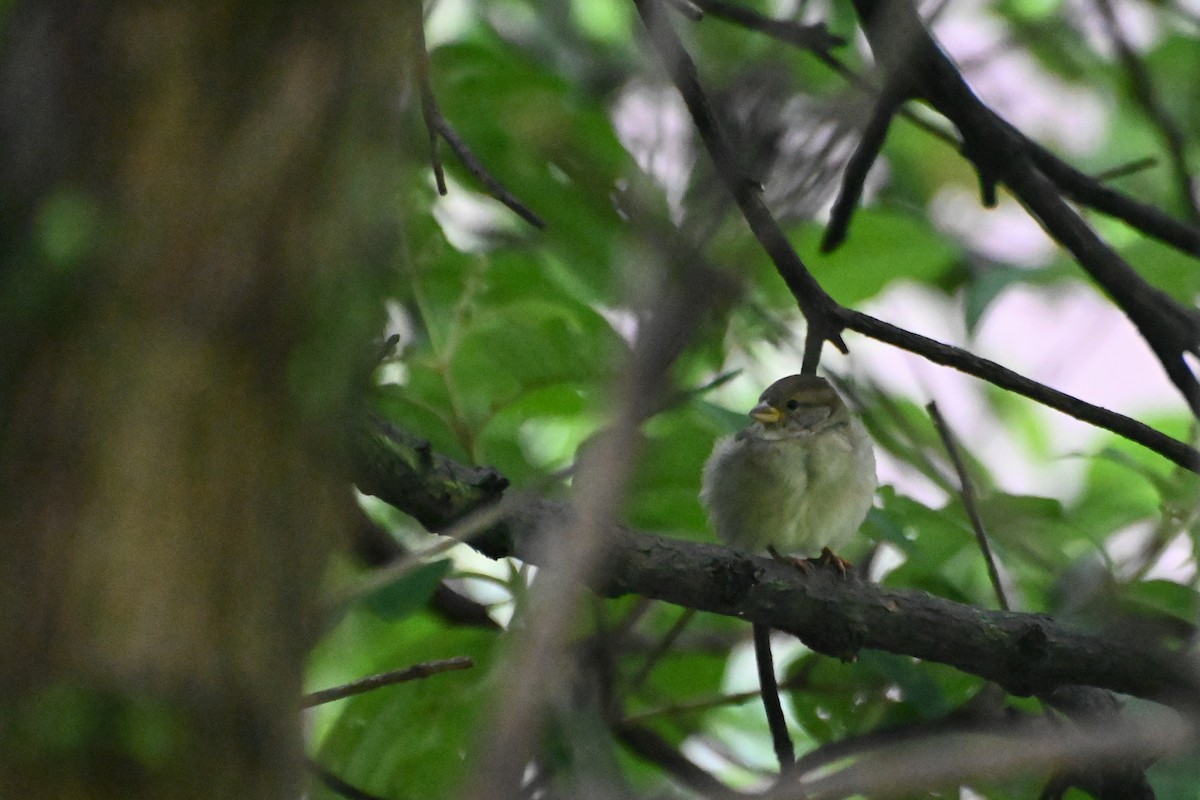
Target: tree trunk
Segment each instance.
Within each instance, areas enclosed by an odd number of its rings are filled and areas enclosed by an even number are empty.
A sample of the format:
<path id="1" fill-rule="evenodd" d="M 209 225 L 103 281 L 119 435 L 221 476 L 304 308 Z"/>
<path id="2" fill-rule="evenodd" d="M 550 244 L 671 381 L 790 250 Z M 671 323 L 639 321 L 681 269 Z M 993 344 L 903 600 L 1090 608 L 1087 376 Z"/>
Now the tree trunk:
<path id="1" fill-rule="evenodd" d="M 20 2 L 6 12 L 0 83 L 0 637 L 0 796 L 31 798 L 295 798 L 302 775 L 297 705 L 304 655 L 316 629 L 316 583 L 351 502 L 335 445 L 336 429 L 376 315 L 366 263 L 385 247 L 401 168 L 395 127 L 399 78 L 409 40 L 401 10 L 389 3 Z"/>

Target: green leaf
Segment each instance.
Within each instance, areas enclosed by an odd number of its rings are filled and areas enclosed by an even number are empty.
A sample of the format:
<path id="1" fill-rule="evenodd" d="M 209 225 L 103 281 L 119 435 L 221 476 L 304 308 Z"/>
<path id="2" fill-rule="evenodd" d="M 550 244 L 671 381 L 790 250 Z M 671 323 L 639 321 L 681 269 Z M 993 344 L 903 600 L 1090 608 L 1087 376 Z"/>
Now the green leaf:
<path id="1" fill-rule="evenodd" d="M 469 419 L 482 422 L 495 410 L 514 401 L 525 391 L 568 382 L 589 382 L 606 373 L 611 359 L 619 345 L 610 327 L 593 313 L 579 314 L 576 306 L 537 300 L 527 300 L 490 309 L 476 319 L 463 331 L 450 365 L 450 374 L 455 386 L 471 387 L 471 392 L 460 392 L 455 399 Z"/>
<path id="2" fill-rule="evenodd" d="M 1073 273 L 1062 265 L 1056 264 L 1055 266 L 1036 269 L 998 265 L 991 265 L 978 271 L 966 283 L 964 297 L 964 315 L 967 331 L 972 335 L 977 331 L 979 324 L 990 307 L 1007 289 L 1015 284 L 1045 286 L 1067 280 Z"/>
<path id="3" fill-rule="evenodd" d="M 1060 569 L 1075 557 L 1096 547 L 1071 524 L 1059 500 L 1051 498 L 994 493 L 977 499 L 976 504 L 989 539 L 1012 554 L 1021 556 L 1040 568 L 1049 571 Z"/>
<path id="4" fill-rule="evenodd" d="M 627 510 L 629 523 L 644 529 L 707 532 L 707 522 L 698 499 L 704 462 L 712 452 L 713 437 L 705 415 L 690 408 L 681 408 L 659 415 L 645 426 L 646 437 L 639 461 L 630 480 Z"/>
<path id="5" fill-rule="evenodd" d="M 485 425 L 479 436 L 481 461 L 493 465 L 518 485 L 570 465 L 580 445 L 595 432 L 599 423 L 598 413 L 594 411 L 577 383 L 565 383 L 529 390 L 498 410 Z"/>
<path id="6" fill-rule="evenodd" d="M 406 575 L 374 591 L 364 598 L 363 603 L 374 614 L 385 619 L 401 619 L 410 615 L 425 605 L 439 584 L 451 570 L 452 562 L 447 559 L 421 565 Z"/>
<path id="7" fill-rule="evenodd" d="M 1153 286 L 1166 292 L 1185 305 L 1192 306 L 1200 292 L 1200 272 L 1195 257 L 1182 253 L 1178 250 L 1149 237 L 1136 236 L 1127 247 L 1121 249 L 1121 255 Z"/>
<path id="8" fill-rule="evenodd" d="M 1156 612 L 1173 617 L 1194 627 L 1200 619 L 1200 594 L 1194 588 L 1171 581 L 1159 579 L 1138 582 L 1125 587 L 1122 598 L 1132 604 L 1135 610 Z"/>
<path id="9" fill-rule="evenodd" d="M 863 209 L 856 213 L 846 242 L 831 255 L 817 252 L 823 229 L 813 225 L 805 226 L 793 242 L 818 281 L 837 301 L 845 305 L 856 305 L 876 295 L 892 282 L 900 278 L 934 283 L 948 273 L 960 255 L 959 248 L 950 238 L 934 230 L 926 219 L 883 209 Z"/>
<path id="10" fill-rule="evenodd" d="M 952 707 L 942 688 L 932 676 L 926 665 L 914 659 L 880 651 L 866 650 L 859 654 L 860 667 L 877 673 L 900 690 L 903 702 L 911 707 L 918 716 L 925 719 L 933 719 L 948 713 Z"/>
<path id="11" fill-rule="evenodd" d="M 420 402 L 414 398 L 420 395 L 418 387 L 401 386 L 394 384 L 386 384 L 372 389 L 372 404 L 387 420 L 408 431 L 419 435 L 430 442 L 432 449 L 451 457 L 470 460 L 470 456 L 464 451 L 443 413 L 452 410 L 447 401 L 434 399 L 432 403 L 441 403 L 442 412 L 436 411 L 425 402 Z M 437 385 L 442 386 L 439 378 Z"/>
<path id="12" fill-rule="evenodd" d="M 1091 459 L 1083 490 L 1072 508 L 1076 523 L 1093 532 L 1098 537 L 1104 537 L 1136 521 L 1154 518 L 1158 515 L 1161 500 L 1159 490 L 1160 472 L 1149 468 L 1135 456 L 1118 449 L 1105 448 L 1098 457 Z"/>

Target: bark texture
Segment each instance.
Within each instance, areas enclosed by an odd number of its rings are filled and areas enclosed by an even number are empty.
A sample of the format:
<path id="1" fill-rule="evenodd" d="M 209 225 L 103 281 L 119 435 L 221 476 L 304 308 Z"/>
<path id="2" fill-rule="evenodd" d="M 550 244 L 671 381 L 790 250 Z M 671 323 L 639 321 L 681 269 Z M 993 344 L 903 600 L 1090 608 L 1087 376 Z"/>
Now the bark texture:
<path id="1" fill-rule="evenodd" d="M 22 2 L 7 11 L 0 67 L 0 488 L 0 641 L 0 796 L 32 798 L 295 797 L 300 779 L 298 700 L 320 569 L 352 506 L 337 464 L 336 429 L 372 315 L 366 264 L 387 242 L 387 213 L 398 179 L 394 122 L 408 17 L 386 3 L 92 2 Z"/>

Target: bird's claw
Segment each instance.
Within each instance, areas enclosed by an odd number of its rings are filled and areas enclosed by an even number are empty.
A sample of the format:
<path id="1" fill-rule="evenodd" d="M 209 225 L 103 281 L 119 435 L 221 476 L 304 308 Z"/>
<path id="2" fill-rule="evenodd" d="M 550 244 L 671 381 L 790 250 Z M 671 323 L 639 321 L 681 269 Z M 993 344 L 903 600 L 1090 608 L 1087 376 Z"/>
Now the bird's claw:
<path id="1" fill-rule="evenodd" d="M 837 555 L 828 547 L 824 547 L 820 555 L 812 558 L 804 558 L 780 554 L 774 547 L 768 547 L 769 554 L 776 560 L 791 565 L 802 573 L 808 575 L 813 568 L 834 568 L 843 579 L 853 572 L 853 564 Z"/>
<path id="2" fill-rule="evenodd" d="M 853 571 L 853 566 L 851 562 L 837 555 L 828 547 L 824 547 L 820 556 L 808 560 L 813 564 L 823 567 L 833 567 L 844 580 Z"/>

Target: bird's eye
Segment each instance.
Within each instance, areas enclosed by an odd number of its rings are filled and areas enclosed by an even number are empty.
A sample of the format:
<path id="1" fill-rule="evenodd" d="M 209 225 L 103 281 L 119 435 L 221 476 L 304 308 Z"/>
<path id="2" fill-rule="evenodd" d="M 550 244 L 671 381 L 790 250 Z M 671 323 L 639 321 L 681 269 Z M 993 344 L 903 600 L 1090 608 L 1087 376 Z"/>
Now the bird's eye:
<path id="1" fill-rule="evenodd" d="M 793 411 L 800 407 L 800 403 L 795 399 L 789 399 L 786 404 L 786 409 Z"/>

